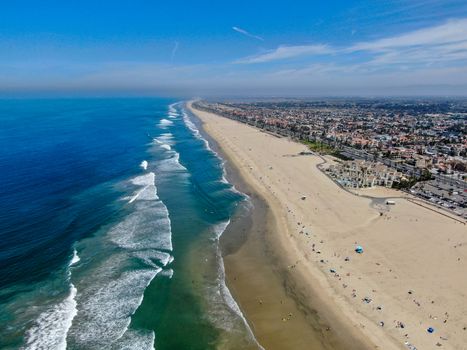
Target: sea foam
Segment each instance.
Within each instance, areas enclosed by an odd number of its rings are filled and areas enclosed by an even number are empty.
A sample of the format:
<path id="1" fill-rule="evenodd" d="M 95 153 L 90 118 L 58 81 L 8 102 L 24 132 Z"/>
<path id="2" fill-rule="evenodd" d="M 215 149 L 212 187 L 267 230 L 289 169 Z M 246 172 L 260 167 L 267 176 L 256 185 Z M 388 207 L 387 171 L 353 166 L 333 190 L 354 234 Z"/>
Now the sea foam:
<path id="1" fill-rule="evenodd" d="M 161 135 L 155 138 L 154 139 L 155 142 L 159 144 L 175 145 L 173 144 L 175 143 L 174 141 L 173 134 L 171 133 L 162 133 Z"/>
<path id="2" fill-rule="evenodd" d="M 154 331 L 147 331 L 128 329 L 122 336 L 118 341 L 113 344 L 113 348 L 117 349 L 128 350 L 154 350 L 155 335 Z"/>
<path id="3" fill-rule="evenodd" d="M 170 157 L 165 159 L 161 160 L 157 166 L 158 171 L 163 172 L 167 172 L 169 173 L 175 171 L 186 171 L 187 169 L 180 162 L 180 156 L 178 152 L 173 151 Z"/>
<path id="4" fill-rule="evenodd" d="M 120 253 L 112 253 L 89 272 L 80 282 L 85 288 L 77 297 L 79 308 L 79 313 L 77 317 L 77 326 L 70 329 L 69 336 L 75 346 L 79 348 L 95 349 L 106 348 L 112 343 L 112 348 L 145 349 L 153 349 L 154 333 L 149 331 L 136 331 L 130 327 L 131 317 L 143 301 L 144 291 L 151 282 L 173 259 L 172 255 L 171 226 L 168 210 L 164 204 L 157 196 L 154 173 L 148 173 L 129 180 L 131 184 L 143 188 L 137 191 L 137 196 L 134 200 L 134 210 L 126 216 L 118 223 L 107 230 L 105 237 L 120 249 Z M 142 263 L 142 267 L 133 266 L 134 258 Z"/>
<path id="5" fill-rule="evenodd" d="M 149 163 L 145 160 L 143 160 L 140 165 L 140 167 L 144 169 L 145 170 L 147 170 L 148 164 Z"/>
<path id="6" fill-rule="evenodd" d="M 75 297 L 77 293 L 77 289 L 71 283 L 69 295 L 61 302 L 55 305 L 49 310 L 42 313 L 35 322 L 35 325 L 27 331 L 25 349 L 36 350 L 44 350 L 53 349 L 62 350 L 66 349 L 67 345 L 66 339 L 68 331 L 72 324 L 72 322 L 77 313 Z"/>
<path id="7" fill-rule="evenodd" d="M 78 254 L 77 255 L 77 251 L 78 250 L 74 249 L 72 258 L 69 264 L 69 266 L 72 266 L 77 264 L 80 260 L 80 258 Z"/>
<path id="8" fill-rule="evenodd" d="M 190 118 L 187 112 L 184 109 L 182 112 L 184 121 L 186 126 L 192 131 L 192 134 L 204 143 L 206 149 L 210 152 L 217 158 L 218 158 L 221 163 L 222 169 L 222 175 L 221 182 L 229 185 L 232 192 L 242 195 L 245 199 L 249 197 L 247 195 L 237 190 L 235 186 L 231 184 L 227 181 L 226 176 L 227 176 L 225 166 L 225 162 L 219 154 L 211 148 L 209 142 L 201 134 L 197 127 Z"/>
<path id="9" fill-rule="evenodd" d="M 256 339 L 245 317 L 230 292 L 225 282 L 225 269 L 218 241 L 225 230 L 230 223 L 230 219 L 213 227 L 214 239 L 217 241 L 216 246 L 216 257 L 219 263 L 218 269 L 217 284 L 208 287 L 208 292 L 212 301 L 210 305 L 211 309 L 210 316 L 211 320 L 223 329 L 229 332 L 238 327 L 234 320 L 227 314 L 231 312 L 239 317 L 250 339 L 258 348 L 263 349 Z M 194 136 L 203 141 L 206 149 L 220 160 L 222 168 L 222 173 L 221 182 L 230 186 L 229 190 L 241 195 L 245 198 L 249 198 L 246 195 L 240 192 L 226 180 L 225 163 L 219 155 L 210 147 L 209 143 L 201 134 L 197 127 L 190 118 L 187 112 L 183 109 L 182 113 L 185 124 L 191 131 Z M 225 309 L 224 305 L 228 306 L 228 310 Z"/>
<path id="10" fill-rule="evenodd" d="M 130 325 L 132 316 L 143 300 L 145 289 L 158 274 L 171 278 L 174 273 L 170 266 L 173 260 L 171 224 L 167 208 L 157 195 L 156 176 L 154 172 L 148 172 L 149 161 L 145 160 L 139 164 L 144 173 L 126 181 L 122 187 L 128 191 L 128 204 L 123 210 L 124 215 L 120 222 L 100 229 L 96 234 L 79 243 L 79 255 L 75 248 L 68 264 L 68 272 L 69 292 L 64 291 L 64 297 L 56 296 L 58 302 L 39 314 L 32 326 L 26 331 L 24 349 L 63 349 L 70 348 L 93 349 L 154 349 L 154 331 L 134 330 Z M 182 167 L 179 163 L 179 154 L 171 149 L 175 139 L 171 133 L 165 133 L 153 141 L 167 151 L 170 158 L 162 161 L 162 168 Z M 173 121 L 163 118 L 158 125 L 164 128 L 173 125 Z M 177 110 L 172 107 L 167 118 L 179 116 Z M 88 246 L 99 247 L 96 251 Z M 80 255 L 85 263 L 81 262 Z"/>
<path id="11" fill-rule="evenodd" d="M 238 329 L 239 325 L 229 314 L 232 313 L 236 315 L 241 321 L 241 327 L 244 328 L 250 341 L 254 343 L 259 349 L 263 349 L 256 339 L 249 324 L 232 295 L 225 282 L 225 269 L 219 243 L 216 246 L 216 259 L 219 263 L 218 268 L 216 282 L 215 284 L 207 287 L 210 300 L 211 299 L 209 316 L 211 320 L 221 328 L 230 333 Z M 230 220 L 218 224 L 213 227 L 213 232 L 216 240 L 218 240 L 230 223 Z"/>
<path id="12" fill-rule="evenodd" d="M 180 116 L 176 108 L 180 103 L 178 103 L 180 102 L 169 105 L 168 112 L 168 117 L 174 119 L 175 119 Z"/>
<path id="13" fill-rule="evenodd" d="M 130 182 L 138 186 L 142 186 L 142 188 L 138 189 L 132 197 L 130 198 L 129 203 L 133 203 L 136 200 L 158 200 L 156 185 L 155 187 L 155 175 L 153 171 L 149 173 L 141 176 L 136 177 Z"/>
<path id="14" fill-rule="evenodd" d="M 108 348 L 112 344 L 119 340 L 127 331 L 131 321 L 131 316 L 142 302 L 144 291 L 149 284 L 161 269 L 143 269 L 126 271 L 121 269 L 128 263 L 127 255 L 123 253 L 118 255 L 114 254 L 107 259 L 80 283 L 87 286 L 78 295 L 79 312 L 76 318 L 77 322 L 72 325 L 69 332 L 69 337 L 73 346 L 77 348 L 94 349 Z"/>
<path id="15" fill-rule="evenodd" d="M 161 119 L 159 123 L 159 127 L 164 128 L 168 127 L 169 126 L 173 125 L 173 121 L 169 120 L 164 118 L 165 119 Z"/>
<path id="16" fill-rule="evenodd" d="M 130 327 L 131 317 L 143 301 L 144 291 L 154 278 L 166 269 L 171 271 L 167 266 L 173 261 L 172 250 L 171 224 L 167 208 L 157 195 L 156 176 L 153 171 L 131 178 L 124 187 L 135 190 L 129 201 L 132 205 L 130 212 L 123 217 L 121 221 L 106 229 L 100 241 L 104 248 L 109 250 L 110 254 L 104 254 L 79 278 L 80 291 L 77 295 L 78 313 L 68 333 L 68 338 L 72 347 L 91 349 L 113 348 L 124 349 L 153 349 L 154 332 L 135 330 Z"/>
<path id="17" fill-rule="evenodd" d="M 35 321 L 33 326 L 26 331 L 26 341 L 23 349 L 38 350 L 55 349 L 60 350 L 68 348 L 66 339 L 68 332 L 77 313 L 77 303 L 75 299 L 77 292 L 76 287 L 70 282 L 69 293 L 62 301 L 57 303 L 47 310 L 41 313 Z M 74 249 L 72 258 L 68 264 L 67 277 L 69 281 L 71 277 L 71 272 L 70 267 L 77 264 L 80 260 L 76 250 Z"/>

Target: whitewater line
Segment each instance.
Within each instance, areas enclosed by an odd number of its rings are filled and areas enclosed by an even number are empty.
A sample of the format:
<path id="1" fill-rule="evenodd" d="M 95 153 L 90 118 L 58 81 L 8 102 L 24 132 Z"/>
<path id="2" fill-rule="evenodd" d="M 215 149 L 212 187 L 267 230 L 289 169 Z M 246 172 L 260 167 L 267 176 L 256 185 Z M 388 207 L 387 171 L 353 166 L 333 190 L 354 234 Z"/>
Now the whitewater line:
<path id="1" fill-rule="evenodd" d="M 145 187 L 136 193 L 136 195 L 135 195 L 130 199 L 129 203 L 133 203 L 148 187 L 152 186 L 154 185 L 146 185 Z"/>

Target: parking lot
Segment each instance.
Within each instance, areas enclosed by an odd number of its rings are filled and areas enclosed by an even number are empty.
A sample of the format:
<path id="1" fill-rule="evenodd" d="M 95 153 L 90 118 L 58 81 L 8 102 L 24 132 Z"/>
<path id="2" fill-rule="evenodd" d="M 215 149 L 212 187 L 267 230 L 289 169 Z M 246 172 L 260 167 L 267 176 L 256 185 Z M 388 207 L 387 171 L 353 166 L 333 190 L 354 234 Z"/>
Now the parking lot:
<path id="1" fill-rule="evenodd" d="M 455 182 L 448 184 L 444 182 L 436 180 L 432 180 L 430 181 L 420 182 L 413 186 L 411 190 L 411 193 L 424 199 L 438 206 L 453 212 L 458 215 L 466 219 L 467 219 L 467 191 L 462 184 L 458 184 Z"/>

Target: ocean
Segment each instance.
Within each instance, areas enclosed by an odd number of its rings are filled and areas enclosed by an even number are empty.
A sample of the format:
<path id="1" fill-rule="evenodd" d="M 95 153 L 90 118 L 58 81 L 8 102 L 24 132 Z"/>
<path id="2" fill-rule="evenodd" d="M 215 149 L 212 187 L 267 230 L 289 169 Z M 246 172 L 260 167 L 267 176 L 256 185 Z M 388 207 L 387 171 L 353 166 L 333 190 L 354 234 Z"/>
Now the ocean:
<path id="1" fill-rule="evenodd" d="M 248 204 L 248 198 L 237 191 L 225 178 L 223 162 L 200 133 L 197 119 L 192 116 L 183 103 L 170 99 L 22 99 L 0 100 L 0 349 L 234 349 L 257 346 L 256 342 L 247 323 L 225 284 L 219 238 L 237 209 Z"/>

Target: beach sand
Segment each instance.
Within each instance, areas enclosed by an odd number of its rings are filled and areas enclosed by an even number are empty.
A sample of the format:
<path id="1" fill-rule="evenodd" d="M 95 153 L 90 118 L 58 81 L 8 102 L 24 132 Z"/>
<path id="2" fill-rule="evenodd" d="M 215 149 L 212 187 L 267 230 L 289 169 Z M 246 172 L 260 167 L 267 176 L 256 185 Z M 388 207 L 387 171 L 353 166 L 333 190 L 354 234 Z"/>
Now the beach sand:
<path id="1" fill-rule="evenodd" d="M 247 233 L 241 234 L 246 228 L 233 222 L 225 239 L 225 259 L 227 282 L 259 341 L 267 349 L 407 349 L 414 346 L 420 349 L 467 349 L 467 228 L 465 224 L 410 201 L 398 192 L 381 189 L 358 196 L 340 188 L 316 167 L 324 161 L 318 156 L 297 156 L 306 147 L 287 139 L 276 137 L 235 121 L 208 113 L 194 110 L 202 121 L 204 129 L 219 145 L 228 161 L 242 179 L 233 179 L 234 183 L 243 183 L 241 190 L 252 193 L 253 211 Z M 386 195 L 395 198 L 395 206 L 384 205 Z M 354 250 L 360 244 L 365 252 L 357 255 Z M 234 232 L 243 238 L 235 245 Z M 433 333 L 426 332 L 429 327 L 434 329 Z"/>

